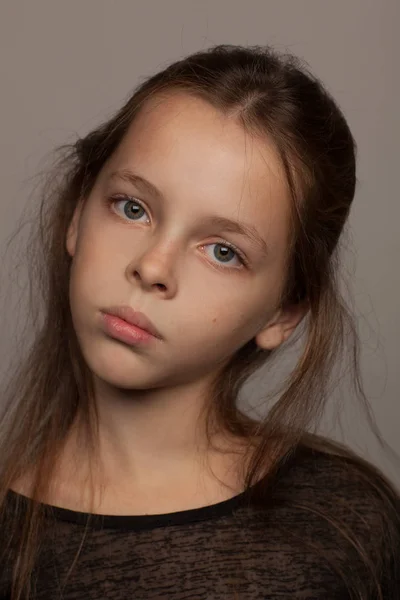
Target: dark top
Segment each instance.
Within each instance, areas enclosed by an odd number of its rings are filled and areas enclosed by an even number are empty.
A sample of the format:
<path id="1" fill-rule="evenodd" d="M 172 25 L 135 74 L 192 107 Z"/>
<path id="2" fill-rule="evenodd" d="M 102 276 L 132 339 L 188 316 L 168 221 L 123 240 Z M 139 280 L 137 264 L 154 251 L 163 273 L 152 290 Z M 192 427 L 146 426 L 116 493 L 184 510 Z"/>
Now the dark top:
<path id="1" fill-rule="evenodd" d="M 394 530 L 395 553 L 388 552 L 387 526 L 382 516 L 382 501 L 371 485 L 364 480 L 354 465 L 349 472 L 343 459 L 304 449 L 295 454 L 268 483 L 268 500 L 263 508 L 247 505 L 245 492 L 231 499 L 209 506 L 167 514 L 135 516 L 91 516 L 80 556 L 64 587 L 63 582 L 81 542 L 88 514 L 48 506 L 50 527 L 39 555 L 36 588 L 31 598 L 46 600 L 61 598 L 68 600 L 110 599 L 115 600 L 219 600 L 304 599 L 344 600 L 352 598 L 375 599 L 373 594 L 351 595 L 346 591 L 345 578 L 357 589 L 362 585 L 369 586 L 372 578 L 353 545 L 348 541 L 347 526 L 355 530 L 368 557 L 376 564 L 382 562 L 379 573 L 385 600 L 400 599 L 400 531 Z M 0 568 L 0 598 L 9 598 L 7 570 Z M 7 505 L 12 511 L 17 499 L 21 502 L 32 502 L 10 490 L 7 497 Z M 333 520 L 339 523 L 344 535 L 334 527 Z M 327 511 L 331 515 L 327 518 L 322 515 Z"/>

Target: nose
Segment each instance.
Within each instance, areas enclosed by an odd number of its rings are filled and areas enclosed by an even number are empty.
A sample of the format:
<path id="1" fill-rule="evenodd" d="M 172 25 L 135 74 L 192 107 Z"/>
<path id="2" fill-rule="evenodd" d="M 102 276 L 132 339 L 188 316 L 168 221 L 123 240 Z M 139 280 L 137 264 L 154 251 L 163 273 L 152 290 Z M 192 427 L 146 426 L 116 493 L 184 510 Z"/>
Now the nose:
<path id="1" fill-rule="evenodd" d="M 142 283 L 142 286 L 147 288 L 150 289 L 155 288 L 159 290 L 164 292 L 168 290 L 168 286 L 164 283 L 158 282 L 151 283 L 150 285 L 148 284 L 144 285 L 143 282 L 143 278 L 140 274 L 138 270 L 134 271 L 134 277 L 137 281 Z"/>
<path id="2" fill-rule="evenodd" d="M 141 255 L 141 257 L 131 262 L 127 269 L 127 277 L 133 280 L 145 290 L 161 292 L 165 296 L 173 296 L 176 292 L 176 286 L 177 286 L 175 274 L 174 265 L 176 258 L 172 252 L 168 252 L 160 246 L 151 249 Z"/>

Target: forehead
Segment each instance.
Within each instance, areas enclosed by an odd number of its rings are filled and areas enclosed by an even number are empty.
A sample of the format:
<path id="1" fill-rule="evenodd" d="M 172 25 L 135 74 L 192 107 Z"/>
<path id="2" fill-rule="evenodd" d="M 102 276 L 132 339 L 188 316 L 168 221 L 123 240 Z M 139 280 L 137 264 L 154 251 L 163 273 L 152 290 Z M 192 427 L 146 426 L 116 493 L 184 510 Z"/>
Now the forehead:
<path id="1" fill-rule="evenodd" d="M 276 187 L 280 188 L 285 185 L 285 178 L 279 157 L 271 141 L 265 136 L 258 138 L 246 131 L 235 116 L 225 115 L 205 101 L 187 94 L 179 94 L 157 97 L 147 102 L 129 128 L 119 148 L 120 155 L 129 153 L 132 158 L 148 159 L 152 161 L 159 159 L 166 161 L 170 158 L 183 164 L 188 168 L 190 174 L 197 173 L 218 174 L 218 179 L 225 178 L 244 179 L 255 187 L 258 182 L 262 186 L 267 180 L 270 185 L 276 182 Z"/>
<path id="2" fill-rule="evenodd" d="M 158 187 L 165 198 L 173 198 L 175 202 L 191 202 L 200 211 L 206 211 L 258 224 L 260 233 L 266 233 L 274 226 L 286 227 L 290 208 L 290 197 L 281 162 L 272 142 L 267 136 L 257 137 L 246 131 L 235 116 L 225 115 L 203 100 L 183 93 L 156 97 L 146 103 L 130 126 L 124 138 L 106 168 L 107 174 L 120 169 L 129 169 L 140 174 Z"/>

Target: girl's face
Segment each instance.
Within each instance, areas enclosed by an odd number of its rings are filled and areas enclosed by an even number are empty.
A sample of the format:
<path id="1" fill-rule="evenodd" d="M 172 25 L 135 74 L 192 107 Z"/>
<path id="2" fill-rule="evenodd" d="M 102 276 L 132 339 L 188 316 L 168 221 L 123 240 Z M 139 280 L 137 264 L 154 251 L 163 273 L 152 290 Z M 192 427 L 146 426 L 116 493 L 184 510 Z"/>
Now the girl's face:
<path id="1" fill-rule="evenodd" d="M 67 249 L 72 258 L 70 289 L 70 304 L 74 324 L 84 357 L 93 373 L 109 384 L 120 388 L 145 389 L 206 381 L 241 347 L 255 336 L 257 344 L 266 349 L 274 348 L 290 335 L 302 316 L 298 309 L 282 312 L 277 307 L 285 279 L 290 220 L 289 195 L 277 155 L 267 139 L 257 140 L 247 135 L 235 119 L 224 116 L 202 100 L 183 94 L 149 102 L 131 126 L 120 146 L 104 167 L 86 201 L 78 205 L 67 235 Z M 144 344 L 130 345 L 110 335 L 104 328 L 103 313 L 109 307 L 123 305 L 145 313 L 163 337 Z M 229 229 L 216 218 L 239 222 L 253 232 L 250 236 Z M 156 194 L 138 180 L 135 184 L 133 174 L 145 179 L 159 190 Z"/>

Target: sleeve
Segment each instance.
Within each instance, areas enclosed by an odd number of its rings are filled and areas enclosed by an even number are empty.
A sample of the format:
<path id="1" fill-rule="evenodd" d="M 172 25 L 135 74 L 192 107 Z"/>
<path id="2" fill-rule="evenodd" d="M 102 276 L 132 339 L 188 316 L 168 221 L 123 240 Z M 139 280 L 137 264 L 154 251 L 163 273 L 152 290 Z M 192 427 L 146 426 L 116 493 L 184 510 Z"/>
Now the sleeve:
<path id="1" fill-rule="evenodd" d="M 327 600 L 339 599 L 344 600 L 400 600 L 400 498 L 393 486 L 371 465 L 342 457 L 315 455 L 312 460 L 308 460 L 298 473 L 292 495 L 296 497 L 297 510 L 288 530 L 297 536 L 299 552 L 303 547 L 303 560 L 309 556 L 310 569 L 305 572 L 304 586 L 309 585 L 306 595 L 302 595 L 304 588 L 294 597 L 318 600 L 323 598 Z M 379 596 L 377 582 L 381 591 Z"/>
<path id="2" fill-rule="evenodd" d="M 354 466 L 354 471 L 349 471 L 346 476 L 345 483 L 337 493 L 338 506 L 340 506 L 339 517 L 344 526 L 346 537 L 346 531 L 354 532 L 355 536 L 352 548 L 348 550 L 347 559 L 350 566 L 350 571 L 355 588 L 366 589 L 371 586 L 371 593 L 365 595 L 370 600 L 400 600 L 400 499 L 395 490 L 390 488 L 382 478 Z M 374 574 L 379 584 L 381 596 L 378 594 L 374 580 Z M 346 549 L 346 542 L 344 538 L 342 547 Z M 358 558 L 350 559 L 356 554 Z"/>
<path id="3" fill-rule="evenodd" d="M 400 518 L 400 501 L 397 507 L 397 513 L 399 516 L 393 527 L 393 532 L 389 539 L 389 551 L 383 562 L 382 566 L 380 582 L 382 589 L 382 600 L 400 600 L 400 527 L 397 523 Z"/>

